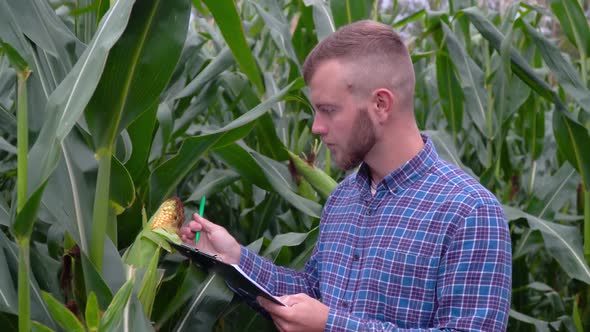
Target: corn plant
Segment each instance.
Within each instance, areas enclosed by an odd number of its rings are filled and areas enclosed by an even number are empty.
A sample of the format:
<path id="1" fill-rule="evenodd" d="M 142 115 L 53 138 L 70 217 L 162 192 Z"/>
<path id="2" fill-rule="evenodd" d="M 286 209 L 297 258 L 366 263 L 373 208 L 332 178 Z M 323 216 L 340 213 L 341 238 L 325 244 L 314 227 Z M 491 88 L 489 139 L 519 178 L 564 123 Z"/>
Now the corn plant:
<path id="1" fill-rule="evenodd" d="M 405 8 L 395 0 L 389 8 L 379 1 L 265 0 L 67 1 L 0 0 L 0 307 L 0 322 L 10 330 L 237 330 L 272 330 L 274 326 L 239 300 L 215 274 L 208 274 L 167 249 L 149 230 L 148 219 L 168 197 L 177 196 L 183 204 L 188 217 L 198 208 L 201 197 L 207 196 L 205 216 L 225 227 L 241 242 L 278 264 L 301 269 L 316 241 L 322 204 L 343 174 L 332 166 L 329 153 L 310 132 L 313 113 L 301 76 L 301 65 L 314 44 L 342 25 L 368 17 L 391 25 L 406 37 L 417 75 L 415 109 L 419 127 L 431 136 L 441 156 L 463 168 L 496 194 L 503 204 L 510 223 L 514 256 L 513 297 L 508 330 L 585 331 L 590 325 L 590 160 L 588 66 L 590 32 L 583 8 L 577 0 L 549 1 L 547 9 L 516 1 L 500 13 L 468 1 L 449 1 L 448 9 L 437 2 L 435 10 Z"/>

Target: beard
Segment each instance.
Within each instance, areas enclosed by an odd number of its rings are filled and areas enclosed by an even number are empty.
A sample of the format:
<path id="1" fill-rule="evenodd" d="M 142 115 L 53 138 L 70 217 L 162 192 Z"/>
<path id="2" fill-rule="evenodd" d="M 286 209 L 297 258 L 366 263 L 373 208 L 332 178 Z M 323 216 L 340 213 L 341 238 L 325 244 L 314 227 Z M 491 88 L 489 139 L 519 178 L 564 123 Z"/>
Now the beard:
<path id="1" fill-rule="evenodd" d="M 345 145 L 342 146 L 343 150 L 339 151 L 334 151 L 334 160 L 338 167 L 346 171 L 347 171 L 356 167 L 363 161 L 368 152 L 372 149 L 375 144 L 376 140 L 375 128 L 368 114 L 367 108 L 359 108 L 358 112 L 348 140 Z"/>

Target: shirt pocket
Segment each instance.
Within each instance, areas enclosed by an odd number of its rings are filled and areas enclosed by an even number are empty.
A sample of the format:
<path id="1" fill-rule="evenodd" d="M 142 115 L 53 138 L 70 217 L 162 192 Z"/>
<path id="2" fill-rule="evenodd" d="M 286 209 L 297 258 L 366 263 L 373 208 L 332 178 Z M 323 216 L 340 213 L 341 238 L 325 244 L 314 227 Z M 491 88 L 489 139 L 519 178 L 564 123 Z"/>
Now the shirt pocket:
<path id="1" fill-rule="evenodd" d="M 385 304 L 383 308 L 383 314 L 387 320 L 397 322 L 405 327 L 420 326 L 431 321 L 435 309 L 436 283 L 439 264 L 439 257 L 420 255 L 393 250 L 383 249 L 377 251 L 377 255 L 372 258 L 374 264 L 371 269 L 371 282 L 375 282 L 377 287 L 373 289 L 378 291 L 381 303 Z"/>

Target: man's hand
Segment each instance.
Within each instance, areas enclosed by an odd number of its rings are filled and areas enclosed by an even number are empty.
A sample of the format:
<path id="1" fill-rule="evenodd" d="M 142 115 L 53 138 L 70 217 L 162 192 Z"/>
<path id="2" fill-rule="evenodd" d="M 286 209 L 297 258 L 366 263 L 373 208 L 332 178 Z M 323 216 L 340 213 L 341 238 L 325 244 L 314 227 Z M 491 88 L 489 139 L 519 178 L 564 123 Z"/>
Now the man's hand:
<path id="1" fill-rule="evenodd" d="M 329 313 L 329 308 L 317 300 L 312 298 L 305 294 L 301 293 L 300 294 L 281 296 L 280 300 L 287 305 L 286 307 L 272 302 L 262 297 L 257 298 L 260 305 L 271 315 L 276 326 L 282 332 L 302 331 L 306 332 L 319 331 L 324 331 Z"/>
<path id="2" fill-rule="evenodd" d="M 188 245 L 211 254 L 216 254 L 225 262 L 229 264 L 238 264 L 241 256 L 241 246 L 223 227 L 215 224 L 195 213 L 193 216 L 194 220 L 191 220 L 188 225 L 180 228 L 180 236 L 183 242 Z M 195 246 L 195 233 L 201 231 L 199 242 Z"/>

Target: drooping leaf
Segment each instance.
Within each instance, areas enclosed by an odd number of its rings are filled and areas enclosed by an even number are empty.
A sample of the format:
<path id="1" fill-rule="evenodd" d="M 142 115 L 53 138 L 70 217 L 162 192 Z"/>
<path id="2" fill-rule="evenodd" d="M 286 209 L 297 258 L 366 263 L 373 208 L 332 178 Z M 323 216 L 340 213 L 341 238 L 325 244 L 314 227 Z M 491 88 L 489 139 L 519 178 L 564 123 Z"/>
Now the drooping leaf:
<path id="1" fill-rule="evenodd" d="M 225 48 L 215 56 L 215 57 L 197 76 L 192 79 L 193 80 L 177 94 L 174 99 L 184 98 L 193 94 L 199 90 L 213 79 L 230 67 L 235 61 L 229 48 Z"/>
<path id="2" fill-rule="evenodd" d="M 204 197 L 221 192 L 225 187 L 239 179 L 240 177 L 236 172 L 229 170 L 225 170 L 213 169 L 206 174 L 190 196 L 186 201 L 196 201 Z"/>
<path id="3" fill-rule="evenodd" d="M 520 218 L 526 219 L 532 229 L 539 230 L 543 236 L 545 246 L 551 256 L 553 256 L 567 274 L 572 277 L 590 284 L 590 268 L 584 258 L 582 246 L 582 242 L 579 231 L 577 227 L 563 225 L 547 221 L 526 213 L 519 209 L 503 205 L 508 220 L 514 220 Z"/>
<path id="4" fill-rule="evenodd" d="M 270 190 L 270 185 L 263 173 L 262 170 L 248 151 L 238 143 L 235 143 L 213 150 L 213 153 L 218 156 L 235 171 L 241 176 L 242 180 L 244 180 L 254 184 L 263 189 Z"/>
<path id="5" fill-rule="evenodd" d="M 266 249 L 263 254 L 263 256 L 267 256 L 272 254 L 286 246 L 296 246 L 304 242 L 310 234 L 318 230 L 315 228 L 309 232 L 305 233 L 288 233 L 280 234 L 274 237 L 270 244 Z"/>
<path id="6" fill-rule="evenodd" d="M 551 88 L 548 83 L 540 79 L 525 59 L 512 47 L 510 50 L 510 57 L 512 65 L 512 71 L 515 74 L 541 96 L 551 102 L 553 102 L 555 98 L 555 93 Z M 500 52 L 503 40 L 506 38 L 488 19 L 484 17 L 479 9 L 473 7 L 462 10 L 462 12 L 496 51 Z"/>
<path id="7" fill-rule="evenodd" d="M 318 218 L 320 217 L 322 208 L 319 204 L 296 194 L 289 186 L 289 182 L 282 174 L 277 167 L 279 166 L 271 162 L 265 157 L 251 150 L 251 154 L 260 166 L 273 189 L 288 202 L 301 211 L 310 216 Z"/>
<path id="8" fill-rule="evenodd" d="M 183 143 L 177 154 L 155 169 L 150 178 L 150 201 L 151 211 L 165 197 L 169 197 L 175 187 L 194 166 L 197 162 L 199 156 L 207 150 L 222 147 L 228 145 L 245 136 L 253 127 L 259 117 L 263 115 L 277 102 L 283 99 L 286 94 L 293 89 L 299 89 L 302 85 L 302 81 L 298 80 L 293 82 L 276 94 L 241 116 L 224 127 L 213 132 L 199 136 L 187 138 Z"/>
<path id="9" fill-rule="evenodd" d="M 528 34 L 534 42 L 539 52 L 548 66 L 556 76 L 557 79 L 563 87 L 566 92 L 583 108 L 590 113 L 590 90 L 587 88 L 574 67 L 562 54 L 555 44 L 542 35 L 528 23 L 523 20 L 522 22 L 525 27 Z M 590 31 L 588 35 L 586 39 L 590 39 Z M 578 3 L 575 0 L 573 2 Z"/>

